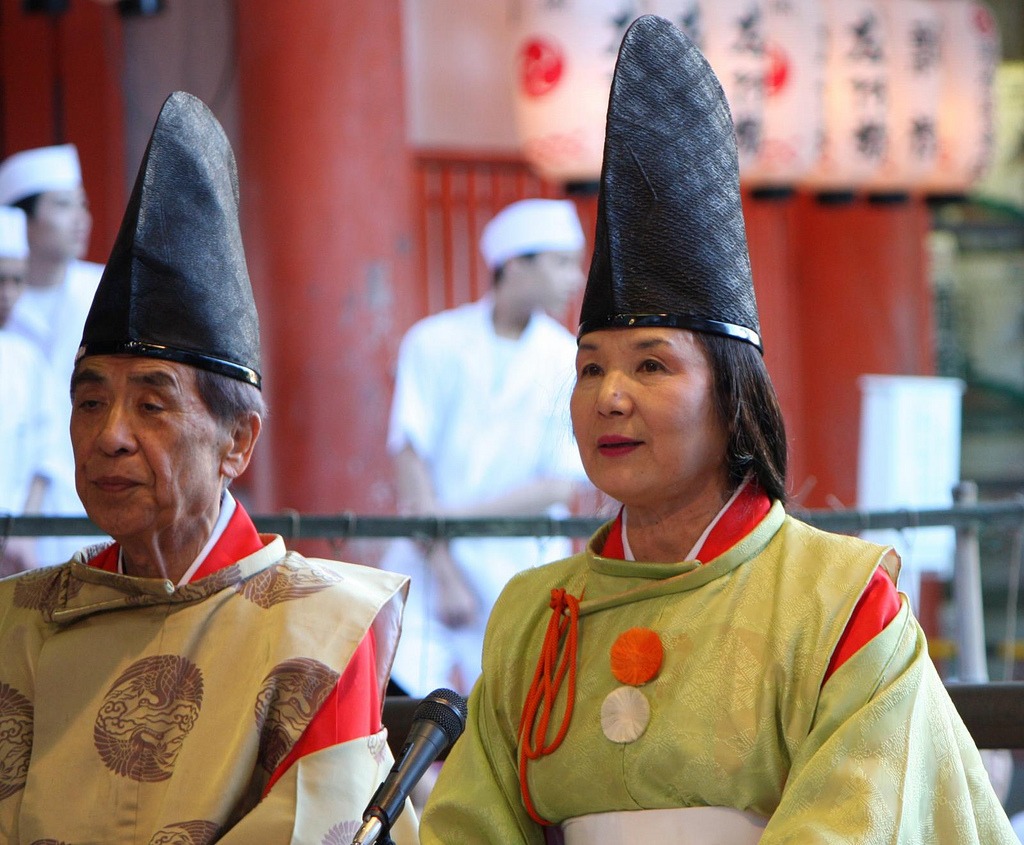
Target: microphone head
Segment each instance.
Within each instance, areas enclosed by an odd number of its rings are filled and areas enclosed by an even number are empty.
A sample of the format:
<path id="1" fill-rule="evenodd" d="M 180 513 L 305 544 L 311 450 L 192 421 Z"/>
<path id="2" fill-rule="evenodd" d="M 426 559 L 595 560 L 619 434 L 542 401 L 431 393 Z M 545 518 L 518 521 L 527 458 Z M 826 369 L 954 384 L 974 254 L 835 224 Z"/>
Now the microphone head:
<path id="1" fill-rule="evenodd" d="M 425 696 L 414 712 L 412 721 L 426 720 L 438 725 L 444 733 L 450 747 L 465 729 L 468 712 L 466 699 L 456 692 L 445 688 L 439 688 Z"/>

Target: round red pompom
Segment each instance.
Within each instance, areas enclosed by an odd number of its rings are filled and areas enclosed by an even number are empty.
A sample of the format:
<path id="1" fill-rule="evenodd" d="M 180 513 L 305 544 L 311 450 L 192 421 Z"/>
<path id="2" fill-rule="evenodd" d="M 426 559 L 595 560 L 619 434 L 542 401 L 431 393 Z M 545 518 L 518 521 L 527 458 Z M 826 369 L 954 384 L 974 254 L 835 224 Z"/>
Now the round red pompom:
<path id="1" fill-rule="evenodd" d="M 640 686 L 653 679 L 659 671 L 663 658 L 663 645 L 657 633 L 648 628 L 635 627 L 623 632 L 612 645 L 610 655 L 611 669 L 615 678 L 622 683 L 634 686 Z"/>

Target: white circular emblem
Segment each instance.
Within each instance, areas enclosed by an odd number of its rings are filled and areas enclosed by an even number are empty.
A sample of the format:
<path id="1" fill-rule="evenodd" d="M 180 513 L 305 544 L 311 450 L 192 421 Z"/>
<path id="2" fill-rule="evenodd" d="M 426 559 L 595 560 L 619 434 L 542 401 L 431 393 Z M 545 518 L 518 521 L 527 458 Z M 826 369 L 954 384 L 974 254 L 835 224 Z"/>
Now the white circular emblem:
<path id="1" fill-rule="evenodd" d="M 607 695 L 602 704 L 601 711 L 602 730 L 608 739 L 617 743 L 629 743 L 638 739 L 644 732 L 650 720 L 650 705 L 645 695 L 639 689 L 629 686 L 621 686 Z"/>

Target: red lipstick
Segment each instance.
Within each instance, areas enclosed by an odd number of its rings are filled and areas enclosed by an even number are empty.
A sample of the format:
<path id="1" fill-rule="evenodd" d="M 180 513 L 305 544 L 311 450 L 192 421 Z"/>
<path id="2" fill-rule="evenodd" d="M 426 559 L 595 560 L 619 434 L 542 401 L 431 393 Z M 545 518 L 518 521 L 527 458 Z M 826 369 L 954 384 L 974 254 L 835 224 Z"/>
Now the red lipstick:
<path id="1" fill-rule="evenodd" d="M 610 456 L 619 456 L 627 454 L 631 452 L 639 446 L 642 442 L 616 435 L 607 435 L 599 438 L 597 442 L 599 452 L 603 455 Z"/>

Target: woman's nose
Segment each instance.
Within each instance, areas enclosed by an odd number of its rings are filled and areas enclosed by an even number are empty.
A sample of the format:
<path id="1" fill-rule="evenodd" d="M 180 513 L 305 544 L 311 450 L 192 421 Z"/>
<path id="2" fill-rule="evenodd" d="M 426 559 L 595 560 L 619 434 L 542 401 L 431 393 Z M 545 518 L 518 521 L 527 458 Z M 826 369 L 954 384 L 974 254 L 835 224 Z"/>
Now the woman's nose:
<path id="1" fill-rule="evenodd" d="M 597 400 L 597 408 L 600 413 L 606 415 L 619 415 L 627 413 L 631 405 L 628 392 L 623 379 L 617 374 L 610 373 L 605 375 L 600 384 Z"/>

